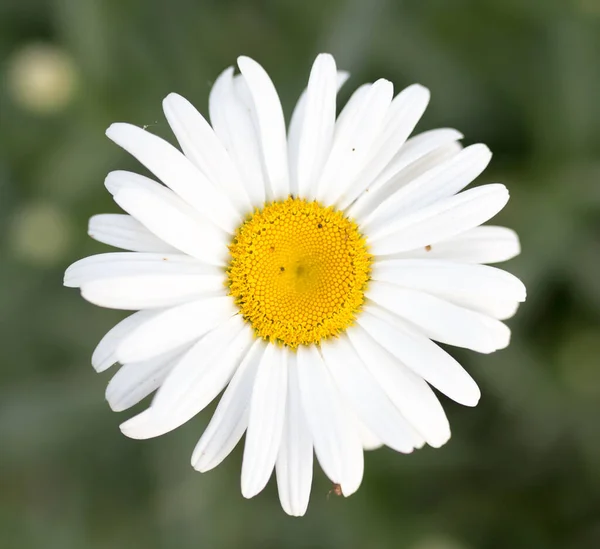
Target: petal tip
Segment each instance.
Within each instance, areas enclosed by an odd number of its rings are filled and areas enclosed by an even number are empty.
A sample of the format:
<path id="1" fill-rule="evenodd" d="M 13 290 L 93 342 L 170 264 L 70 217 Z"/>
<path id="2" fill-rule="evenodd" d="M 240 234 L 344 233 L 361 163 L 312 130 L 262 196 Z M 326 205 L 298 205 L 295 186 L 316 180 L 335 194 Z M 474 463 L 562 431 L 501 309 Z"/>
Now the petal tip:
<path id="1" fill-rule="evenodd" d="M 260 66 L 255 60 L 247 56 L 244 55 L 238 56 L 237 61 L 238 67 L 242 72 L 244 67 L 256 66 Z"/>
<path id="2" fill-rule="evenodd" d="M 474 153 L 478 155 L 482 158 L 486 160 L 486 163 L 489 163 L 493 155 L 492 151 L 490 149 L 486 144 L 482 143 L 476 143 L 466 148 L 465 150 L 470 150 Z"/>
<path id="3" fill-rule="evenodd" d="M 301 509 L 296 509 L 287 505 L 282 504 L 282 508 L 286 514 L 290 516 L 295 518 L 304 516 L 306 512 L 306 507 L 305 507 Z"/>
<path id="4" fill-rule="evenodd" d="M 252 485 L 246 484 L 242 482 L 241 489 L 242 496 L 246 499 L 250 499 L 256 496 L 261 490 Z"/>
<path id="5" fill-rule="evenodd" d="M 119 171 L 110 171 L 106 176 L 104 180 L 104 187 L 108 190 L 110 194 L 114 195 L 118 189 L 118 185 Z"/>
<path id="6" fill-rule="evenodd" d="M 393 93 L 393 84 L 391 81 L 384 78 L 379 78 L 381 79 L 376 80 L 372 86 L 373 89 L 378 88 L 383 88 L 387 91 L 389 91 Z"/>
<path id="7" fill-rule="evenodd" d="M 474 385 L 474 389 L 471 394 L 467 395 L 460 403 L 468 407 L 476 407 L 480 400 L 481 396 L 481 392 L 477 385 Z"/>
<path id="8" fill-rule="evenodd" d="M 115 358 L 112 354 L 108 355 L 109 356 L 99 354 L 97 350 L 95 350 L 92 355 L 91 360 L 91 364 L 94 369 L 98 373 L 102 373 L 108 369 L 117 362 Z"/>
<path id="9" fill-rule="evenodd" d="M 69 266 L 66 270 L 63 276 L 63 286 L 71 288 L 76 287 L 78 287 L 76 285 L 72 283 L 72 278 L 71 274 L 72 270 L 71 267 L 73 266 Z"/>
<path id="10" fill-rule="evenodd" d="M 151 438 L 156 435 L 151 432 L 148 428 L 147 416 L 149 415 L 150 409 L 146 409 L 145 411 L 127 420 L 119 425 L 119 428 L 123 434 L 129 438 L 140 440 Z"/>
<path id="11" fill-rule="evenodd" d="M 171 101 L 181 99 L 183 99 L 183 97 L 179 94 L 175 92 L 171 92 L 167 94 L 163 100 L 163 104 L 166 101 Z"/>
<path id="12" fill-rule="evenodd" d="M 332 54 L 325 52 L 321 52 L 323 53 L 319 53 L 315 59 L 315 65 L 318 61 L 318 63 L 324 63 L 333 64 L 334 68 L 335 66 L 335 59 Z"/>
<path id="13" fill-rule="evenodd" d="M 129 124 L 120 122 L 117 122 L 113 123 L 106 129 L 105 134 L 108 138 L 114 141 L 117 133 L 123 129 L 125 127 L 129 126 Z"/>
<path id="14" fill-rule="evenodd" d="M 431 94 L 430 89 L 425 86 L 419 83 L 415 83 L 409 86 L 408 86 L 407 90 L 409 90 L 413 93 L 418 94 L 422 96 L 428 101 L 429 101 Z"/>
<path id="15" fill-rule="evenodd" d="M 108 405 L 113 412 L 120 412 L 124 411 L 128 408 L 122 405 L 115 397 L 111 388 L 110 383 L 107 387 L 105 394 L 105 400 L 107 401 Z"/>

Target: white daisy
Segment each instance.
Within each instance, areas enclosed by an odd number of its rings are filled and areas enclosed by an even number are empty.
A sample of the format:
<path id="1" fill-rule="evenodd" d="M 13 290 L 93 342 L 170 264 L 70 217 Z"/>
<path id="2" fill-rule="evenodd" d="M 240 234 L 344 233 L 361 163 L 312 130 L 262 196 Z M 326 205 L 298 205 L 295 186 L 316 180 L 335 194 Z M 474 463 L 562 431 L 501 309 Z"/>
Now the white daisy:
<path id="1" fill-rule="evenodd" d="M 209 108 L 212 127 L 187 100 L 173 93 L 164 100 L 164 112 L 183 152 L 141 128 L 121 123 L 110 126 L 107 136 L 130 153 L 163 183 L 124 170 L 108 174 L 105 186 L 128 215 L 108 214 L 92 217 L 88 233 L 97 240 L 128 251 L 85 257 L 66 271 L 65 286 L 79 287 L 85 299 L 104 307 L 138 311 L 115 326 L 101 341 L 91 359 L 96 371 L 104 371 L 116 362 L 123 364 L 108 385 L 106 397 L 113 411 L 125 410 L 156 391 L 149 408 L 120 425 L 128 437 L 143 439 L 167 433 L 195 416 L 225 389 L 210 423 L 193 451 L 192 466 L 203 473 L 221 463 L 246 432 L 241 479 L 242 494 L 249 498 L 261 492 L 275 468 L 281 505 L 288 514 L 301 515 L 306 512 L 312 480 L 313 450 L 324 472 L 346 497 L 358 489 L 363 475 L 363 450 L 385 445 L 405 454 L 426 444 L 439 448 L 451 437 L 448 421 L 431 386 L 462 405 L 475 406 L 480 398 L 479 388 L 467 372 L 434 341 L 487 353 L 506 347 L 511 331 L 500 321 L 512 316 L 525 297 L 525 286 L 510 273 L 482 264 L 504 261 L 519 253 L 518 237 L 508 228 L 481 225 L 505 207 L 509 194 L 501 183 L 462 190 L 486 168 L 492 154 L 482 143 L 461 149 L 461 134 L 454 129 L 436 129 L 407 139 L 426 108 L 430 92 L 416 84 L 393 96 L 393 85 L 385 79 L 359 87 L 336 118 L 336 94 L 348 75 L 337 71 L 333 57 L 324 53 L 315 60 L 306 89 L 295 108 L 287 135 L 282 108 L 274 85 L 262 67 L 247 57 L 238 58 L 239 76 L 231 66 L 220 75 L 211 90 Z"/>

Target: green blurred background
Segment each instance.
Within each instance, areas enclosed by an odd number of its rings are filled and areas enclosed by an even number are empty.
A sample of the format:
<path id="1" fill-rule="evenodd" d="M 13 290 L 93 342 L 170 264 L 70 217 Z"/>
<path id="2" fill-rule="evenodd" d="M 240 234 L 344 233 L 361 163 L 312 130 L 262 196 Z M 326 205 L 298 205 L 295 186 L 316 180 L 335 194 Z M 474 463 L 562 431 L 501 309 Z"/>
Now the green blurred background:
<path id="1" fill-rule="evenodd" d="M 170 549 L 207 548 L 594 549 L 600 544 L 600 0 L 350 0 L 346 1 L 238 0 L 1 0 L 0 5 L 0 549 Z M 104 174 L 113 169 L 140 169 L 103 134 L 112 121 L 130 121 L 172 139 L 161 111 L 161 99 L 172 90 L 189 97 L 205 114 L 210 83 L 239 53 L 253 56 L 266 67 L 279 89 L 287 115 L 306 80 L 314 55 L 327 50 L 353 75 L 341 94 L 343 100 L 362 82 L 385 76 L 400 88 L 418 81 L 432 90 L 432 103 L 418 129 L 448 126 L 463 130 L 467 143 L 485 141 L 496 154 L 481 182 L 504 181 L 513 198 L 497 221 L 515 228 L 522 237 L 523 255 L 505 266 L 526 281 L 530 297 L 510 324 L 515 333 L 510 348 L 490 356 L 455 352 L 482 386 L 483 398 L 477 409 L 467 409 L 445 400 L 454 436 L 440 451 L 427 448 L 405 457 L 386 449 L 367 453 L 363 488 L 349 499 L 326 497 L 331 485 L 318 470 L 307 517 L 293 520 L 280 511 L 274 481 L 255 500 L 245 501 L 239 493 L 240 448 L 216 470 L 201 476 L 188 465 L 191 451 L 210 415 L 206 412 L 177 431 L 154 441 L 131 441 L 120 434 L 118 424 L 131 414 L 111 414 L 102 395 L 111 373 L 96 375 L 89 364 L 94 345 L 123 314 L 93 307 L 62 285 L 63 268 L 80 257 L 109 250 L 85 236 L 88 216 L 118 210 L 103 187 Z"/>

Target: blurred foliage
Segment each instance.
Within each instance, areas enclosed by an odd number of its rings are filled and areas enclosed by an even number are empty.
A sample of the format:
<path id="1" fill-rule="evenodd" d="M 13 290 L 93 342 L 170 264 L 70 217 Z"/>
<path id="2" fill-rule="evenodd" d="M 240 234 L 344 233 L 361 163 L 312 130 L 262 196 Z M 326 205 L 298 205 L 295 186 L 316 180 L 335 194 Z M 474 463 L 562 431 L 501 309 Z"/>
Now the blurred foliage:
<path id="1" fill-rule="evenodd" d="M 600 544 L 600 0 L 336 0 L 328 2 L 281 0 L 1 0 L 0 11 L 0 549 L 104 549 L 228 547 L 266 548 L 535 549 L 593 549 Z M 485 141 L 496 154 L 482 181 L 507 183 L 513 198 L 497 221 L 515 228 L 522 237 L 523 255 L 505 266 L 526 281 L 530 298 L 510 324 L 515 334 L 510 349 L 488 356 L 455 352 L 480 383 L 484 398 L 474 411 L 445 400 L 454 436 L 440 451 L 427 448 L 405 457 L 386 450 L 367 453 L 364 486 L 350 499 L 326 497 L 331 485 L 318 471 L 309 512 L 303 520 L 287 518 L 279 508 L 274 481 L 252 502 L 239 494 L 240 450 L 215 471 L 200 476 L 189 467 L 190 452 L 210 415 L 206 413 L 161 439 L 141 442 L 125 439 L 117 427 L 124 417 L 111 413 L 101 397 L 110 374 L 96 375 L 88 364 L 95 343 L 123 314 L 91 306 L 61 285 L 62 271 L 72 260 L 107 248 L 86 238 L 86 219 L 94 213 L 118 211 L 101 184 L 110 169 L 140 169 L 102 134 L 112 121 L 131 121 L 172 140 L 159 103 L 169 91 L 179 91 L 205 112 L 210 83 L 241 52 L 259 59 L 277 84 L 288 115 L 305 82 L 314 54 L 329 50 L 352 76 L 341 97 L 364 81 L 386 76 L 399 88 L 417 81 L 431 88 L 433 100 L 419 129 L 450 125 L 464 132 L 467 142 Z"/>

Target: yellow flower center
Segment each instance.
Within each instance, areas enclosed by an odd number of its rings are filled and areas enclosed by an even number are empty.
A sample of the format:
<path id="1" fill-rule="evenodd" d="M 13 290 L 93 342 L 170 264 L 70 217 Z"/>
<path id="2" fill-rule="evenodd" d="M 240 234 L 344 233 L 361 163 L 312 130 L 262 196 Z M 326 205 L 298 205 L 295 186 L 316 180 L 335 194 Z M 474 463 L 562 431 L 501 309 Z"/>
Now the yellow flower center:
<path id="1" fill-rule="evenodd" d="M 231 258 L 227 272 L 230 294 L 234 297 L 242 315 L 252 325 L 258 337 L 294 348 L 300 345 L 314 344 L 341 333 L 351 325 L 364 300 L 364 294 L 370 274 L 371 256 L 368 252 L 365 238 L 359 232 L 356 223 L 344 217 L 341 212 L 301 199 L 288 198 L 284 201 L 270 203 L 256 212 L 239 227 L 230 246 Z"/>

